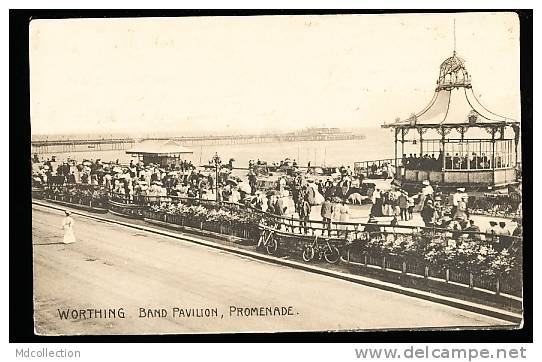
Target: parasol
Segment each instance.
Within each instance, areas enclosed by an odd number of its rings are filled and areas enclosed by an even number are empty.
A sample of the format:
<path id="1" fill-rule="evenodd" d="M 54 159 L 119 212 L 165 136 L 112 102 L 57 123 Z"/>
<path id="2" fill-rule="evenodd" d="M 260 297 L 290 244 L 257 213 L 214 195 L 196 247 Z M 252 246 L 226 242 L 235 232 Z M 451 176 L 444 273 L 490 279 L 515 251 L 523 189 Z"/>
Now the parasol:
<path id="1" fill-rule="evenodd" d="M 226 183 L 231 185 L 234 186 L 238 186 L 238 182 L 234 179 L 228 179 L 227 178 Z"/>

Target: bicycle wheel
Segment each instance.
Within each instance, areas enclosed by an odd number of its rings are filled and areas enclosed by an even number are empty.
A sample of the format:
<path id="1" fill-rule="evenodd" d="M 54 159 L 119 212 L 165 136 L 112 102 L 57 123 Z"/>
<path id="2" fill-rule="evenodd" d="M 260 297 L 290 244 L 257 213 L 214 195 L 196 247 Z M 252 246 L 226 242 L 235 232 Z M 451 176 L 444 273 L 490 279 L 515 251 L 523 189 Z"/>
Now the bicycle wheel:
<path id="1" fill-rule="evenodd" d="M 340 256 L 340 253 L 337 247 L 333 246 L 328 246 L 330 247 L 326 247 L 324 251 L 324 256 L 327 262 L 331 263 L 335 263 L 339 260 Z"/>
<path id="2" fill-rule="evenodd" d="M 302 256 L 304 261 L 307 262 L 312 261 L 315 255 L 315 251 L 312 245 L 307 245 L 303 248 L 303 252 Z"/>
<path id="3" fill-rule="evenodd" d="M 267 243 L 266 246 L 267 253 L 271 255 L 275 253 L 276 252 L 278 247 L 278 243 L 276 239 L 272 237 L 271 237 Z"/>
<path id="4" fill-rule="evenodd" d="M 262 232 L 259 238 L 257 246 L 257 250 L 258 249 L 262 250 L 261 249 L 265 244 L 265 234 L 266 233 Z"/>

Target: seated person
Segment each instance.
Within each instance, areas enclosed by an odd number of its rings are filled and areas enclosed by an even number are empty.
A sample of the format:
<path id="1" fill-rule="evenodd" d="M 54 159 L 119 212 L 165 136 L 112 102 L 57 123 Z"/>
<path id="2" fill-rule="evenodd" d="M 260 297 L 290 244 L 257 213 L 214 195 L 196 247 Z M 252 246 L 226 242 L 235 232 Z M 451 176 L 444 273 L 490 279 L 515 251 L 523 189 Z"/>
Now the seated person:
<path id="1" fill-rule="evenodd" d="M 469 220 L 469 226 L 464 229 L 464 231 L 469 232 L 468 237 L 471 240 L 480 240 L 482 239 L 482 235 L 477 233 L 480 233 L 480 229 L 475 223 L 473 219 Z"/>
<path id="2" fill-rule="evenodd" d="M 497 236 L 498 235 L 497 222 L 493 220 L 489 221 L 490 227 L 485 231 L 486 235 L 486 240 L 491 241 L 497 243 L 499 242 L 499 240 Z"/>
<path id="3" fill-rule="evenodd" d="M 447 153 L 445 159 L 445 168 L 448 169 L 452 169 L 452 158 L 449 153 Z"/>
<path id="4" fill-rule="evenodd" d="M 451 234 L 452 239 L 457 240 L 461 237 L 462 233 L 461 232 L 462 229 L 460 224 L 459 221 L 455 220 L 453 220 L 448 224 L 447 229 L 452 231 Z"/>
<path id="5" fill-rule="evenodd" d="M 504 248 L 508 248 L 511 246 L 512 240 L 510 237 L 511 236 L 511 232 L 507 229 L 506 228 L 506 222 L 502 221 L 499 224 L 498 232 L 499 236 L 499 242 Z"/>

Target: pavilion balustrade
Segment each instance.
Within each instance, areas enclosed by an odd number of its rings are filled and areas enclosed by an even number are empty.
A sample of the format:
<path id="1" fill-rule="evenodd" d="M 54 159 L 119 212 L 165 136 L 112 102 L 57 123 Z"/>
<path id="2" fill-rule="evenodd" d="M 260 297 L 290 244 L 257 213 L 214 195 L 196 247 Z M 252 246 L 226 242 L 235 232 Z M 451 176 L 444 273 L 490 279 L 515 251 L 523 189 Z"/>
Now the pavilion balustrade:
<path id="1" fill-rule="evenodd" d="M 383 171 L 389 174 L 384 176 L 394 176 L 395 172 L 395 162 L 396 160 L 392 158 L 382 159 L 375 160 L 354 162 L 354 173 L 357 175 L 361 175 L 367 177 L 382 176 Z"/>
<path id="2" fill-rule="evenodd" d="M 490 170 L 507 169 L 515 167 L 514 144 L 512 139 L 498 140 L 495 141 L 495 151 L 493 154 L 493 142 L 489 140 L 478 139 L 474 140 L 449 140 L 443 145 L 440 140 L 423 140 L 425 153 L 421 156 L 416 153 L 404 154 L 401 159 L 397 160 L 398 165 L 410 170 L 441 171 L 457 171 Z"/>

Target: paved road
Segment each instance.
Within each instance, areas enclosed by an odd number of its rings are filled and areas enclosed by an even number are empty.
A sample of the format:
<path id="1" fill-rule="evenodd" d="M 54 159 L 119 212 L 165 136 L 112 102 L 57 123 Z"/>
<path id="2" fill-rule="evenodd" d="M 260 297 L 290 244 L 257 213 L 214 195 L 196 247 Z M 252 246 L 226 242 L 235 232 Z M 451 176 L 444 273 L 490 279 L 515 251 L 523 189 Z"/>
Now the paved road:
<path id="1" fill-rule="evenodd" d="M 78 243 L 67 245 L 61 244 L 62 234 L 60 227 L 63 215 L 60 211 L 33 205 L 34 288 L 36 330 L 44 334 L 100 334 L 185 333 L 235 331 L 279 331 L 364 329 L 503 325 L 503 321 L 430 302 L 311 273 L 231 254 L 214 249 L 171 238 L 112 224 L 108 224 L 75 215 L 75 233 Z M 87 319 L 60 319 L 58 309 L 125 309 L 125 318 L 88 318 L 92 312 L 86 311 Z M 290 316 L 237 316 L 238 309 L 230 316 L 231 307 L 290 307 Z M 173 316 L 173 309 L 208 308 L 209 317 L 191 317 L 181 316 L 179 311 Z M 166 309 L 167 316 L 154 318 L 140 317 L 139 308 Z"/>

